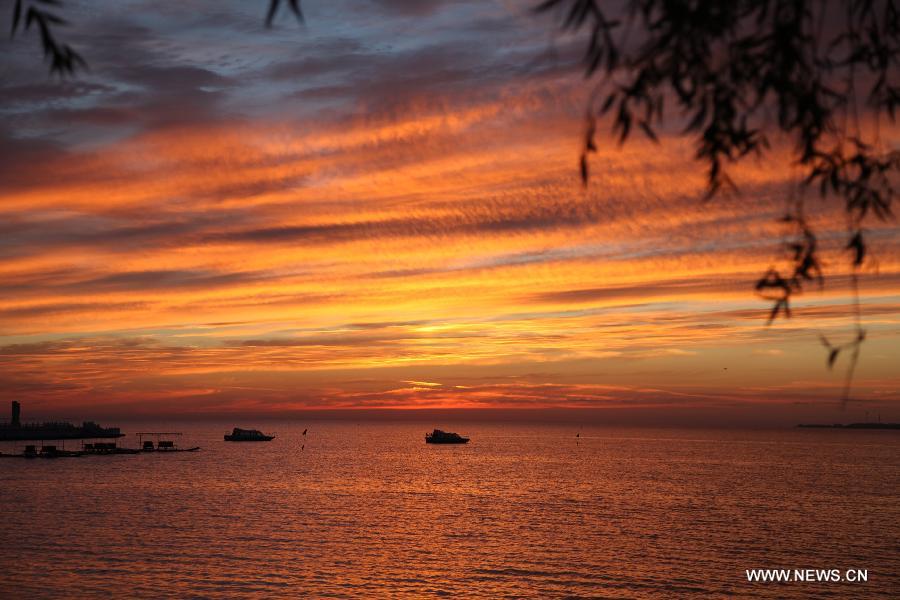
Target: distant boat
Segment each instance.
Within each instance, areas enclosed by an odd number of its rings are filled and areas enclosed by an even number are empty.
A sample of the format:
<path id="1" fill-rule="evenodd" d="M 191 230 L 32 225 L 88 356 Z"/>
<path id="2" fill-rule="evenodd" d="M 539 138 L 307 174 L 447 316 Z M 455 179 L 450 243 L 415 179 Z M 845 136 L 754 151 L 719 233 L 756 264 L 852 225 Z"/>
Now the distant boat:
<path id="1" fill-rule="evenodd" d="M 82 448 L 82 452 L 86 455 L 105 455 L 128 454 L 137 454 L 141 452 L 141 449 L 118 447 L 115 442 L 96 442 L 94 443 L 83 443 Z"/>
<path id="2" fill-rule="evenodd" d="M 238 442 L 242 441 L 271 441 L 276 436 L 272 435 L 266 435 L 257 430 L 247 430 L 235 427 L 233 430 L 232 434 L 224 434 L 224 440 L 228 441 Z"/>
<path id="3" fill-rule="evenodd" d="M 816 428 L 839 429 L 869 429 L 892 430 L 900 430 L 900 423 L 863 422 L 861 423 L 839 424 L 800 424 L 796 426 L 799 428 Z"/>
<path id="4" fill-rule="evenodd" d="M 42 445 L 38 453 L 36 445 L 26 445 L 22 454 L 2 454 L 2 458 L 47 458 L 76 457 L 83 456 L 84 453 L 79 451 L 70 451 L 58 448 L 54 445 Z"/>
<path id="5" fill-rule="evenodd" d="M 436 429 L 431 433 L 426 433 L 425 438 L 426 443 L 435 444 L 464 444 L 470 442 L 469 438 L 460 436 L 459 434 L 451 432 L 446 432 Z"/>
<path id="6" fill-rule="evenodd" d="M 76 451 L 70 451 L 58 448 L 54 445 L 42 445 L 39 456 L 42 458 L 74 457 L 82 456 L 82 452 Z"/>
<path id="7" fill-rule="evenodd" d="M 139 432 L 137 434 L 141 448 L 141 452 L 160 452 L 164 453 L 187 452 L 192 452 L 199 451 L 201 447 L 181 448 L 177 447 L 173 440 L 163 440 L 161 436 L 177 436 L 182 434 L 177 432 Z M 143 440 L 143 436 L 155 436 L 157 441 L 155 447 L 153 440 Z"/>

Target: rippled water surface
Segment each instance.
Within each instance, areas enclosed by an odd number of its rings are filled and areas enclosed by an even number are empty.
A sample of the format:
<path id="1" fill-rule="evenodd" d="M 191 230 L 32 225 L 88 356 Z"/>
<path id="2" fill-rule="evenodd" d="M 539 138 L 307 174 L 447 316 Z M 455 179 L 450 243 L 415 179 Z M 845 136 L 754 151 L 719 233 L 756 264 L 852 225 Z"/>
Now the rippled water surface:
<path id="1" fill-rule="evenodd" d="M 128 596 L 155 597 L 254 595 L 269 597 L 415 597 L 445 595 L 468 597 L 597 597 L 620 598 L 705 596 L 822 597 L 900 597 L 900 436 L 896 432 L 798 431 L 751 432 L 580 428 L 574 427 L 484 423 L 438 423 L 473 438 L 467 446 L 427 446 L 422 437 L 432 424 L 313 422 L 262 425 L 279 435 L 273 443 L 227 444 L 221 437 L 232 424 L 182 424 L 179 445 L 202 445 L 200 453 L 0 461 L 0 594 L 3 598 Z M 745 569 L 758 568 L 868 569 L 868 583 L 747 584 Z M 123 441 L 136 446 L 133 434 Z"/>

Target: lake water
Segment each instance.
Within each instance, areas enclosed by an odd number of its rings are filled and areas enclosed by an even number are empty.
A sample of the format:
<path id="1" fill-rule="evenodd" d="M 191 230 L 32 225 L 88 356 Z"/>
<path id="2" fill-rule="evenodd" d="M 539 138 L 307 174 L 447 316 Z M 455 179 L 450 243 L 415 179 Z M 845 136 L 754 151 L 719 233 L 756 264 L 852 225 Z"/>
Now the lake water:
<path id="1" fill-rule="evenodd" d="M 180 446 L 203 446 L 197 453 L 0 461 L 0 595 L 4 598 L 69 597 L 176 597 L 257 595 L 267 597 L 636 597 L 900 597 L 900 437 L 899 432 L 810 430 L 758 431 L 634 429 L 499 423 L 363 423 L 314 421 L 262 425 L 279 436 L 271 443 L 233 444 L 221 439 L 232 424 L 180 423 Z M 745 570 L 755 568 L 868 570 L 868 583 L 748 583 Z M 435 425 L 473 437 L 466 446 L 426 446 L 422 436 Z M 119 442 L 137 446 L 132 435 Z"/>

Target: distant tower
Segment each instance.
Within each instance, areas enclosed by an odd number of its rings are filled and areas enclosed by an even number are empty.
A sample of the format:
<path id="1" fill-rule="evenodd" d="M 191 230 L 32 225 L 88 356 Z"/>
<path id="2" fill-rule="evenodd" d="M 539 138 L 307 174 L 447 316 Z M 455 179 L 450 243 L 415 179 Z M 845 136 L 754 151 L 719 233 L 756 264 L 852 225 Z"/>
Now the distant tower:
<path id="1" fill-rule="evenodd" d="M 12 401 L 11 412 L 11 425 L 15 427 L 20 426 L 20 403 L 16 401 Z"/>

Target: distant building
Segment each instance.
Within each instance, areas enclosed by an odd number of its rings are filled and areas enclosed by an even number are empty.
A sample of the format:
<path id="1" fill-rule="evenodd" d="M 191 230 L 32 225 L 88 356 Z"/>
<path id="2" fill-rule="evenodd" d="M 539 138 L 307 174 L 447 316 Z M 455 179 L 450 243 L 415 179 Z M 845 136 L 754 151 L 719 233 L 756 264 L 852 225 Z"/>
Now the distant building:
<path id="1" fill-rule="evenodd" d="M 86 421 L 79 427 L 67 422 L 21 423 L 21 407 L 19 402 L 12 400 L 11 409 L 11 420 L 7 423 L 0 423 L 0 441 L 85 439 L 90 438 L 114 438 L 123 436 L 119 428 L 105 428 L 92 421 Z"/>

